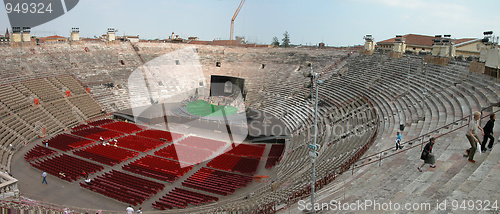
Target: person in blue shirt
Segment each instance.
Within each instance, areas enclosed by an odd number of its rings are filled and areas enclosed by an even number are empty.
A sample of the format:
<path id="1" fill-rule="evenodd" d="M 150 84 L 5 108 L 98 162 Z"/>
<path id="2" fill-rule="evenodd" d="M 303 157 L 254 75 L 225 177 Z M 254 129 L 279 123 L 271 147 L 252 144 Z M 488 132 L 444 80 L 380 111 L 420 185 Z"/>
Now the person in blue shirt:
<path id="1" fill-rule="evenodd" d="M 403 146 L 400 145 L 402 138 L 400 133 L 398 130 L 397 135 L 397 137 L 395 141 L 396 143 L 396 151 L 399 149 L 403 149 Z"/>

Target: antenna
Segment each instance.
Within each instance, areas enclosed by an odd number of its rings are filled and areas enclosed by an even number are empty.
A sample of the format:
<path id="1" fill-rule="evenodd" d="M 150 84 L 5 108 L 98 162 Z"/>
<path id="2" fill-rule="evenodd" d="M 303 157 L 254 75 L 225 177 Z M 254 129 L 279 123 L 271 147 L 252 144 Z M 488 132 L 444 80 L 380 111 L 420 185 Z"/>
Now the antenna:
<path id="1" fill-rule="evenodd" d="M 365 39 L 367 41 L 373 41 L 374 39 L 372 35 L 370 34 L 368 34 L 364 36 L 363 39 Z"/>
<path id="2" fill-rule="evenodd" d="M 493 31 L 486 31 L 484 32 L 483 33 L 484 37 L 481 41 L 486 45 L 492 45 L 494 49 L 498 44 L 498 36 L 495 37 Z"/>

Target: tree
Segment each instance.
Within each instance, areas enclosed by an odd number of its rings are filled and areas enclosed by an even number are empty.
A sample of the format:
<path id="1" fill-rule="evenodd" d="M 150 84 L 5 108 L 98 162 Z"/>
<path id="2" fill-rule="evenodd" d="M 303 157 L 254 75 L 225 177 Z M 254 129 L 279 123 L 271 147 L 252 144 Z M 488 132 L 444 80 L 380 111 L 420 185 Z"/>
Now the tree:
<path id="1" fill-rule="evenodd" d="M 283 33 L 284 38 L 282 40 L 282 44 L 281 46 L 286 48 L 289 47 L 290 47 L 290 39 L 289 35 L 287 31 L 285 31 L 284 35 Z"/>
<path id="2" fill-rule="evenodd" d="M 280 43 L 278 37 L 273 37 L 273 41 L 272 41 L 271 45 L 279 47 L 280 45 Z"/>

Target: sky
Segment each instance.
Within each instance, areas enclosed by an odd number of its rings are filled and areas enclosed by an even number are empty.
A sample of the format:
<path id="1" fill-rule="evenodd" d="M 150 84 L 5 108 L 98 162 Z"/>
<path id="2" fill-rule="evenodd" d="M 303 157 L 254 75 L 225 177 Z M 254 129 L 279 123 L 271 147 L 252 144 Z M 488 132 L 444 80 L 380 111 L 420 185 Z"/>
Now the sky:
<path id="1" fill-rule="evenodd" d="M 453 38 L 483 38 L 482 32 L 491 30 L 500 36 L 500 0 L 482 0 L 478 1 L 462 0 L 299 0 L 246 0 L 235 22 L 234 36 L 243 36 L 250 43 L 270 44 L 275 36 L 281 40 L 285 31 L 289 32 L 291 44 L 314 45 L 323 42 L 329 46 L 344 46 L 364 44 L 363 35 L 370 34 L 378 41 L 409 33 L 427 35 L 438 35 L 451 34 Z M 62 16 L 32 29 L 32 34 L 39 37 L 57 35 L 69 37 L 71 27 L 80 27 L 80 37 L 90 37 L 99 36 L 106 33 L 107 28 L 119 29 L 117 35 L 139 35 L 141 39 L 166 39 L 174 32 L 183 38 L 195 36 L 202 40 L 229 39 L 230 31 L 230 21 L 241 0 L 81 0 L 76 7 Z M 0 34 L 4 34 L 5 30 L 11 27 L 5 9 L 0 6 Z"/>

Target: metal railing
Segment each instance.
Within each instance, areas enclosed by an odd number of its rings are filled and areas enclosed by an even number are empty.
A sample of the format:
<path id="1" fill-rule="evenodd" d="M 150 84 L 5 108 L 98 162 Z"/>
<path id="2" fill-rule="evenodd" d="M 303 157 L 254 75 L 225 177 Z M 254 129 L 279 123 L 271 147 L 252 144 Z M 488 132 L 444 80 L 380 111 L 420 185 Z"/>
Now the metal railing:
<path id="1" fill-rule="evenodd" d="M 319 189 L 318 190 L 334 181 L 338 175 L 343 173 L 349 170 L 350 166 L 354 164 L 370 147 L 373 143 L 377 135 L 378 129 L 378 123 L 376 123 L 375 131 L 367 142 L 353 155 L 349 159 L 345 161 L 340 165 L 332 169 L 330 173 L 324 176 L 320 179 L 317 179 L 315 183 L 315 189 Z M 288 198 L 287 205 L 286 207 L 297 202 L 299 200 L 309 197 L 311 192 L 311 184 L 310 184 L 299 190 L 292 193 Z M 272 201 L 268 203 L 260 206 L 255 209 L 252 213 L 273 213 L 277 211 L 278 201 Z M 367 97 L 363 97 L 371 107 L 372 112 L 376 117 L 378 122 L 378 116 L 376 113 L 372 103 Z"/>
<path id="2" fill-rule="evenodd" d="M 354 170 L 372 164 L 377 163 L 381 164 L 381 161 L 388 158 L 407 151 L 414 148 L 419 147 L 423 150 L 423 144 L 425 143 L 424 138 L 443 129 L 447 129 L 452 126 L 456 125 L 460 122 L 460 126 L 440 135 L 434 136 L 435 138 L 439 138 L 456 131 L 459 130 L 468 125 L 468 122 L 472 115 L 468 115 L 468 116 L 461 118 L 441 127 L 428 132 L 405 142 L 402 142 L 401 145 L 412 143 L 416 141 L 421 141 L 417 144 L 389 155 L 383 156 L 383 154 L 393 149 L 392 147 L 367 156 L 361 159 L 360 158 L 369 148 L 374 141 L 377 135 L 377 130 L 374 134 L 366 144 L 360 149 L 347 161 L 346 161 L 341 165 L 333 169 L 331 173 L 316 181 L 315 186 L 318 190 L 335 180 L 336 176 L 350 170 L 352 171 L 351 175 L 354 175 Z M 309 197 L 311 188 L 310 189 L 310 184 L 302 189 L 293 193 L 289 198 L 286 208 L 300 200 Z M 277 211 L 275 207 L 279 204 L 275 201 L 269 203 L 264 205 L 257 209 L 255 213 L 273 213 Z M 500 107 L 500 102 L 498 103 L 482 109 L 488 109 L 494 107 Z M 359 165 L 355 164 L 361 161 L 369 161 Z M 500 109 L 493 112 L 492 113 L 500 112 Z M 483 114 L 482 119 L 487 118 Z M 370 99 L 366 100 L 371 104 Z M 378 122 L 377 124 L 377 129 L 378 131 Z M 375 160 L 370 160 L 376 158 Z"/>
<path id="3" fill-rule="evenodd" d="M 469 115 L 436 129 L 409 140 L 401 143 L 401 145 L 407 144 L 419 141 L 421 142 L 412 146 L 389 155 L 383 156 L 384 153 L 393 149 L 392 147 L 361 158 L 374 142 L 378 131 L 378 123 L 376 125 L 376 130 L 367 142 L 357 152 L 341 165 L 332 169 L 330 173 L 315 182 L 315 188 L 318 190 L 334 181 L 338 175 L 340 175 L 347 171 L 351 170 L 353 175 L 355 169 L 356 169 L 376 163 L 380 165 L 381 161 L 398 154 L 420 146 L 421 150 L 424 143 L 424 138 L 431 134 L 458 124 L 456 123 L 460 123 L 459 127 L 453 129 L 449 131 L 434 137 L 439 138 L 448 134 L 456 131 L 466 126 L 470 116 Z M 55 204 L 47 202 L 29 199 L 21 196 L 20 199 L 14 200 L 0 200 L 0 205 L 4 205 L 18 209 L 29 210 L 49 210 L 58 213 L 62 213 L 66 211 L 80 213 L 90 212 L 107 213 L 117 213 L 117 211 L 101 210 L 75 207 Z M 299 200 L 310 197 L 311 185 L 307 185 L 307 186 L 291 194 L 285 207 L 288 207 Z M 251 212 L 253 213 L 273 213 L 277 211 L 278 201 L 272 201 L 268 203 L 261 205 Z M 11 184 L 6 182 L 0 184 L 0 190 L 2 186 L 13 185 L 17 188 L 17 180 L 9 176 L 9 177 L 15 180 Z M 197 211 L 201 212 L 212 206 L 200 207 Z M 493 107 L 500 107 L 500 103 L 484 108 L 485 109 Z M 374 106 L 368 98 L 364 97 L 371 106 Z M 375 114 L 378 122 L 378 115 L 376 113 L 374 108 L 371 108 Z M 0 173 L 0 176 L 8 176 L 8 174 Z M 360 165 L 355 164 L 359 162 L 364 162 Z M 500 112 L 500 109 L 493 112 L 492 113 Z M 370 160 L 376 156 L 377 160 Z M 483 115 L 482 119 L 487 117 Z M 265 186 L 266 190 L 269 187 Z"/>
<path id="4" fill-rule="evenodd" d="M 9 197 L 19 197 L 19 191 L 17 185 L 18 180 L 12 177 L 8 174 L 3 172 L 0 172 L 0 176 L 3 181 L 0 184 L 0 197 L 3 199 Z"/>
<path id="5" fill-rule="evenodd" d="M 410 144 L 410 145 L 416 142 L 420 141 L 421 142 L 403 149 L 399 150 L 399 152 L 396 152 L 389 155 L 384 156 L 384 152 L 385 153 L 394 149 L 393 148 L 389 148 L 367 156 L 357 161 L 360 162 L 364 162 L 360 165 L 352 167 L 352 170 L 366 166 L 378 162 L 380 166 L 382 160 L 396 155 L 417 147 L 420 146 L 421 150 L 423 149 L 423 145 L 426 143 L 424 140 L 427 136 L 445 129 L 448 129 L 453 126 L 460 124 L 459 126 L 447 132 L 434 136 L 436 139 L 444 136 L 448 134 L 456 131 L 468 125 L 469 119 L 471 118 L 471 114 L 443 126 L 420 135 L 407 141 L 401 143 L 401 145 Z M 500 103 L 491 105 L 483 109 L 495 107 L 500 107 Z M 496 113 L 500 111 L 499 109 L 491 113 Z M 480 118 L 483 119 L 488 116 L 484 115 Z"/>

